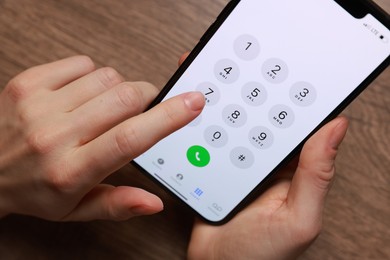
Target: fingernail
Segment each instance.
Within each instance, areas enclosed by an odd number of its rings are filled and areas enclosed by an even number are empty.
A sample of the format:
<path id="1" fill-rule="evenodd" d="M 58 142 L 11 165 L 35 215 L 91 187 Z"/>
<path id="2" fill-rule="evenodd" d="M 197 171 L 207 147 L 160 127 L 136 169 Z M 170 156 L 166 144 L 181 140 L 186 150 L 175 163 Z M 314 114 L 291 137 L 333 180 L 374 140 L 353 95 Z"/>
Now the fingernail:
<path id="1" fill-rule="evenodd" d="M 333 130 L 332 136 L 330 139 L 330 143 L 332 148 L 337 149 L 339 149 L 338 148 L 345 136 L 347 131 L 349 122 L 348 121 L 347 119 L 342 117 L 343 118 L 340 118 L 338 123 Z"/>
<path id="2" fill-rule="evenodd" d="M 195 111 L 199 111 L 203 109 L 205 104 L 205 99 L 204 95 L 200 92 L 192 92 L 184 94 L 184 101 L 186 105 L 190 110 Z"/>

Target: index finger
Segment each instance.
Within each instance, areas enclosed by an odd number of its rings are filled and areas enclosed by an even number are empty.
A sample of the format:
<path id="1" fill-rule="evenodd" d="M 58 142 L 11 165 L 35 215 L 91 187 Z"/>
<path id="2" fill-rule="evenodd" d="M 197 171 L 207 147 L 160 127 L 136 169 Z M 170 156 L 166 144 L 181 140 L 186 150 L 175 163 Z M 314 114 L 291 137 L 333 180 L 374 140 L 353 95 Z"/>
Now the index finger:
<path id="1" fill-rule="evenodd" d="M 80 176 L 76 176 L 79 180 L 84 179 L 84 183 L 93 186 L 100 182 L 110 174 L 122 167 L 130 161 L 137 157 L 163 138 L 189 123 L 199 115 L 204 106 L 205 102 L 203 94 L 195 92 L 180 95 L 170 99 L 158 105 L 152 109 L 144 113 L 130 119 L 117 126 L 89 143 L 79 148 L 72 156 L 72 164 L 76 169 Z M 84 173 L 88 170 L 88 174 Z"/>

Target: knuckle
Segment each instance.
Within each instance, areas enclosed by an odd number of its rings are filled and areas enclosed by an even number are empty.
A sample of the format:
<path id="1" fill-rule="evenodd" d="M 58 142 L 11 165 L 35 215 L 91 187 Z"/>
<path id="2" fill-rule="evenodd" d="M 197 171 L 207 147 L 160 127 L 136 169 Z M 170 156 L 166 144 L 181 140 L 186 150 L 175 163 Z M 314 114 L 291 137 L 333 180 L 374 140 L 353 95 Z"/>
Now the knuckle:
<path id="1" fill-rule="evenodd" d="M 34 130 L 27 134 L 26 141 L 27 144 L 31 151 L 32 151 L 37 154 L 46 154 L 53 150 L 55 143 L 54 141 L 55 139 L 52 134 L 47 131 L 43 128 L 42 128 L 38 130 Z"/>
<path id="2" fill-rule="evenodd" d="M 134 158 L 139 155 L 141 148 L 141 143 L 136 130 L 135 130 L 133 126 L 129 125 L 127 125 L 127 127 L 121 129 L 116 133 L 115 138 L 116 150 L 117 150 L 116 154 L 119 154 L 121 157 L 126 158 Z"/>
<path id="3" fill-rule="evenodd" d="M 22 73 L 11 80 L 7 85 L 6 89 L 9 96 L 14 102 L 19 101 L 23 99 L 27 96 L 28 96 L 30 87 L 30 80 L 26 77 L 26 73 Z"/>
<path id="4" fill-rule="evenodd" d="M 29 125 L 29 123 L 33 121 L 35 117 L 34 114 L 33 110 L 32 110 L 25 106 L 21 106 L 17 108 L 18 117 L 20 121 L 22 124 Z"/>
<path id="5" fill-rule="evenodd" d="M 65 196 L 69 194 L 72 194 L 74 189 L 75 184 L 69 173 L 69 167 L 70 166 L 63 162 L 61 166 L 60 163 L 47 168 L 46 173 L 43 180 L 44 185 L 54 194 L 62 196 Z"/>
<path id="6" fill-rule="evenodd" d="M 161 111 L 163 115 L 162 116 L 162 117 L 167 125 L 175 125 L 177 124 L 178 116 L 177 111 L 175 107 L 169 103 L 165 103 L 164 106 L 161 106 L 162 110 Z"/>
<path id="7" fill-rule="evenodd" d="M 110 67 L 106 67 L 98 70 L 96 75 L 99 81 L 104 88 L 108 89 L 122 82 L 123 80 L 121 75 L 114 69 Z"/>
<path id="8" fill-rule="evenodd" d="M 118 102 L 123 106 L 127 108 L 130 107 L 134 110 L 142 112 L 142 111 L 144 107 L 144 100 L 142 91 L 140 88 L 134 87 L 134 85 L 130 83 L 122 83 L 120 87 L 115 90 L 117 90 Z"/>
<path id="9" fill-rule="evenodd" d="M 47 116 L 48 112 L 46 105 L 39 102 L 35 102 L 35 99 L 33 105 L 30 105 L 33 103 L 29 102 L 21 102 L 15 106 L 15 111 L 17 114 L 19 121 L 26 126 L 30 126 L 35 124 L 40 121 L 40 119 L 44 118 Z"/>
<path id="10" fill-rule="evenodd" d="M 72 183 L 62 176 L 62 174 L 57 170 L 55 170 L 49 173 L 48 173 L 44 181 L 46 187 L 51 191 L 58 196 L 58 195 L 62 195 L 70 193 L 69 191 L 72 187 Z"/>
<path id="11" fill-rule="evenodd" d="M 76 61 L 85 65 L 84 66 L 90 70 L 94 70 L 95 69 L 95 65 L 93 61 L 89 56 L 85 55 L 80 55 L 73 57 L 78 60 Z"/>
<path id="12" fill-rule="evenodd" d="M 331 162 L 319 162 L 318 161 L 316 165 L 309 165 L 308 163 L 304 163 L 300 162 L 298 167 L 302 170 L 302 172 L 306 174 L 309 178 L 313 179 L 313 185 L 314 185 L 321 190 L 325 190 L 329 189 L 329 188 L 333 182 L 335 177 L 335 167 L 333 163 Z"/>
<path id="13" fill-rule="evenodd" d="M 315 183 L 316 186 L 321 189 L 326 190 L 330 188 L 334 180 L 335 172 L 335 167 L 334 167 L 326 169 L 320 170 L 319 169 L 317 176 L 317 180 Z"/>

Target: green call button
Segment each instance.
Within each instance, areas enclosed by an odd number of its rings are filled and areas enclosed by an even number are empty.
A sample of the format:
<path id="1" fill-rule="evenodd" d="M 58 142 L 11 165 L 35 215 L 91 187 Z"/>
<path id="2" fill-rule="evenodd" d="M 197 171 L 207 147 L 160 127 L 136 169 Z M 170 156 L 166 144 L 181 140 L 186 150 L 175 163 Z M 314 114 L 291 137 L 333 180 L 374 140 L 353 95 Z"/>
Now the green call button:
<path id="1" fill-rule="evenodd" d="M 208 150 L 201 146 L 193 146 L 189 148 L 187 152 L 187 158 L 189 162 L 193 165 L 197 167 L 203 167 L 207 166 L 210 162 L 211 159 L 210 154 L 208 151 Z"/>

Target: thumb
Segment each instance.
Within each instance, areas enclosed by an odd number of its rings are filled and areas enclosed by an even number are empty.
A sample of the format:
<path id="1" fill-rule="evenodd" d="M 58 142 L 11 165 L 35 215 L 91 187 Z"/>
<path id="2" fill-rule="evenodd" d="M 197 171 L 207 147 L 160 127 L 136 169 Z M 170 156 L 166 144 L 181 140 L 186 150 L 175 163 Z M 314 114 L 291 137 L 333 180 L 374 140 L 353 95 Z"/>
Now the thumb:
<path id="1" fill-rule="evenodd" d="M 298 167 L 291 184 L 287 199 L 287 204 L 298 218 L 317 220 L 321 219 L 323 209 L 327 193 L 330 189 L 335 172 L 335 161 L 338 148 L 346 134 L 348 126 L 348 120 L 343 117 L 339 117 L 326 125 L 308 140 L 301 153 Z"/>
<path id="2" fill-rule="evenodd" d="M 61 220 L 64 221 L 82 221 L 103 220 L 124 221 L 136 216 L 155 214 L 163 209 L 163 203 L 158 197 L 144 190 L 131 187 L 114 187 L 109 185 L 101 184 L 92 189 L 82 200 L 72 212 Z"/>

